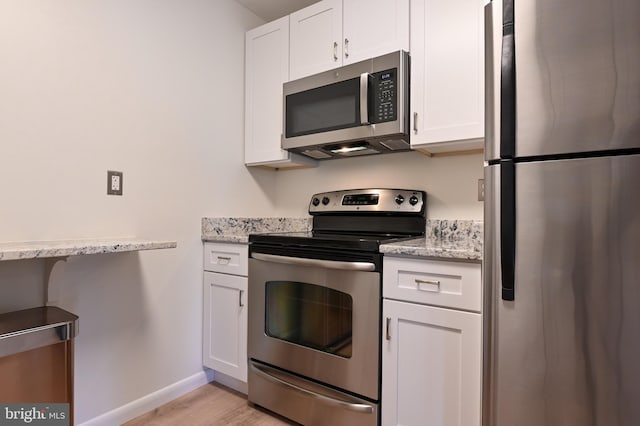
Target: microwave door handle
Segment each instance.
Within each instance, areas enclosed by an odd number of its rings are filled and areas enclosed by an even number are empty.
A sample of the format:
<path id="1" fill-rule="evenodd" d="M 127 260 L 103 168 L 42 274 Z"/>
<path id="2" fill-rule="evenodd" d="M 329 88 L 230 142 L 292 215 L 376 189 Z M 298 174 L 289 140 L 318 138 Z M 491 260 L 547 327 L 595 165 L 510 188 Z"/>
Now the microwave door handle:
<path id="1" fill-rule="evenodd" d="M 362 73 L 360 76 L 360 120 L 362 125 L 369 124 L 368 105 L 368 89 L 369 73 Z"/>

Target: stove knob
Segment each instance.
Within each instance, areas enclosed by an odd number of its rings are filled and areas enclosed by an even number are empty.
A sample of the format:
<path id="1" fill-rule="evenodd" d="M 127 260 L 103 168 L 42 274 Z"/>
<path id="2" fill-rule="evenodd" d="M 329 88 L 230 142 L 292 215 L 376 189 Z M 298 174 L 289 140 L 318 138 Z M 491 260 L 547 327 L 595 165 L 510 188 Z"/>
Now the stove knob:
<path id="1" fill-rule="evenodd" d="M 313 206 L 318 206 L 320 204 L 320 200 L 316 197 L 314 197 L 312 201 Z"/>
<path id="2" fill-rule="evenodd" d="M 323 205 L 328 205 L 330 201 L 331 200 L 327 197 L 323 197 L 322 202 Z"/>
<path id="3" fill-rule="evenodd" d="M 409 200 L 409 203 L 413 206 L 414 206 L 418 203 L 419 199 L 414 195 L 412 195 Z"/>
<path id="4" fill-rule="evenodd" d="M 395 201 L 398 205 L 402 204 L 405 200 L 405 198 L 401 195 L 400 194 L 395 197 Z"/>

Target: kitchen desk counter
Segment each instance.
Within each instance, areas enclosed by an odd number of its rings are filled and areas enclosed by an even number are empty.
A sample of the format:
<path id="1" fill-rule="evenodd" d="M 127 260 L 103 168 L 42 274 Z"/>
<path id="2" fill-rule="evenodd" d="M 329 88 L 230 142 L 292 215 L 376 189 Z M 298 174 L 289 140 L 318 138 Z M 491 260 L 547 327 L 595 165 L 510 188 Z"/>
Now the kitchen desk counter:
<path id="1" fill-rule="evenodd" d="M 380 251 L 385 254 L 392 255 L 437 258 L 444 258 L 456 260 L 481 261 L 483 249 L 483 222 L 479 221 L 449 220 L 427 220 L 425 237 L 380 245 Z"/>
<path id="2" fill-rule="evenodd" d="M 175 248 L 178 244 L 174 241 L 155 241 L 123 238 L 118 239 L 67 240 L 53 241 L 6 242 L 0 243 L 0 261 L 18 260 L 40 258 L 61 258 L 74 255 L 81 255 L 148 250 L 171 248 Z"/>

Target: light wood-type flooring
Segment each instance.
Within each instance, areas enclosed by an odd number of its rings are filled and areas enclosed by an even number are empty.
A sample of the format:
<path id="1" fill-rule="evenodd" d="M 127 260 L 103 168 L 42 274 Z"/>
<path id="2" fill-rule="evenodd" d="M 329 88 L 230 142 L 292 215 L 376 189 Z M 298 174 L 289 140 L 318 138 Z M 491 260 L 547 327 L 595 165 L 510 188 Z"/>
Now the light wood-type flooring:
<path id="1" fill-rule="evenodd" d="M 259 425 L 269 426 L 296 425 L 283 418 L 257 407 L 248 406 L 246 396 L 219 384 L 211 382 L 162 406 L 124 424 L 124 426 L 158 426 L 181 425 L 195 426 L 218 425 L 241 425 L 246 426 Z"/>

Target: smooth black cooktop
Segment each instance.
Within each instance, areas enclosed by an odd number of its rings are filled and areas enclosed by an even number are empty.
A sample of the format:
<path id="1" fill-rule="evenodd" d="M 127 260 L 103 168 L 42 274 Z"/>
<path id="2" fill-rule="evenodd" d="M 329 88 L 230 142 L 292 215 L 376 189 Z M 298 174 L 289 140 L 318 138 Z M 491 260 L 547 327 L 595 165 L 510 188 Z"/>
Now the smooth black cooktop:
<path id="1" fill-rule="evenodd" d="M 379 252 L 379 248 L 380 244 L 414 238 L 418 237 L 418 235 L 394 234 L 374 234 L 360 233 L 356 234 L 346 233 L 339 233 L 312 231 L 305 232 L 293 232 L 258 234 L 253 234 L 249 235 L 249 244 L 276 246 L 292 248 L 298 247 L 303 248 L 337 249 L 365 251 L 370 252 Z"/>

